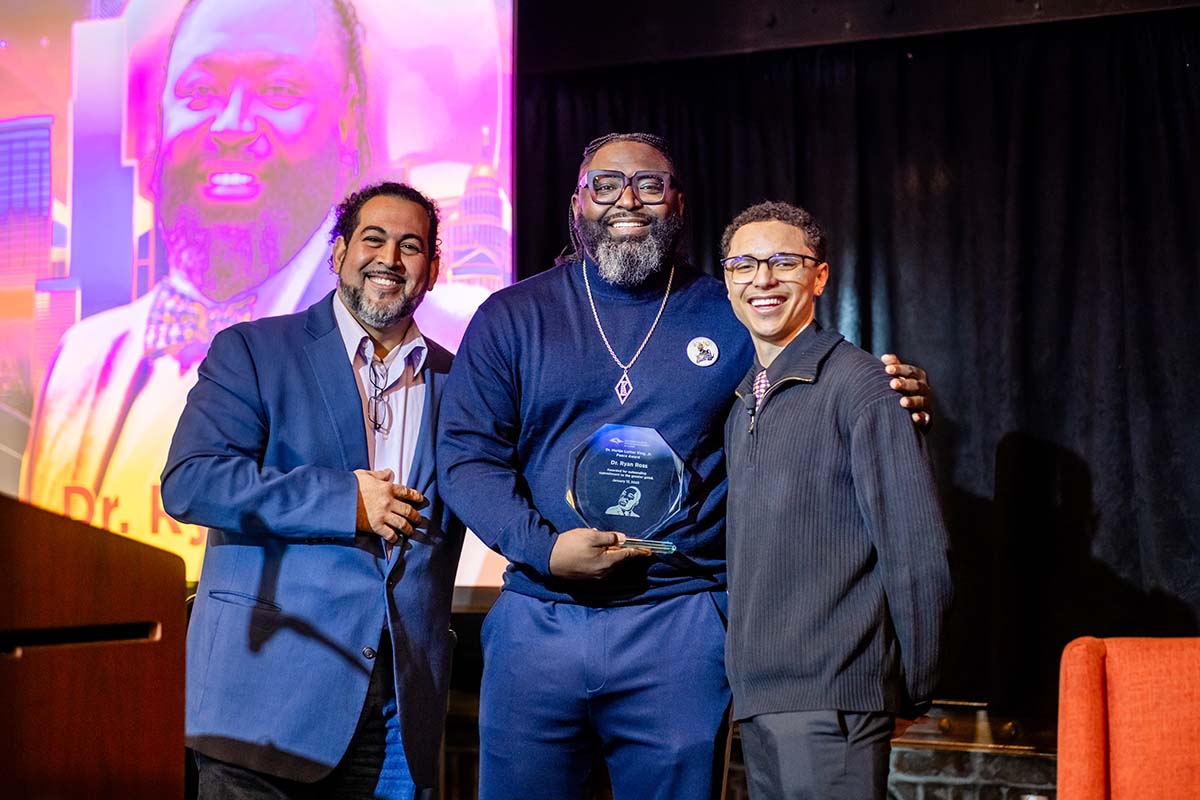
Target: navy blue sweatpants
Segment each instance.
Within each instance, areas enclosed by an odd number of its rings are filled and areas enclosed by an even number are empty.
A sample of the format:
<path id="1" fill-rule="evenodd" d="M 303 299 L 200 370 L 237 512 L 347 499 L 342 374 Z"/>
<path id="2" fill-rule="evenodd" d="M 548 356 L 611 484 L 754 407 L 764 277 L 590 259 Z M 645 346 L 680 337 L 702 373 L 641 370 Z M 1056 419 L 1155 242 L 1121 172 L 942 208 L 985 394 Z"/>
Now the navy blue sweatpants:
<path id="1" fill-rule="evenodd" d="M 504 590 L 485 621 L 482 633 L 484 660 L 480 713 L 480 800 L 528 799 L 579 800 L 597 749 L 603 753 L 612 781 L 615 800 L 702 800 L 719 794 L 725 765 L 725 719 L 731 697 L 723 667 L 725 592 L 689 595 L 646 604 L 607 608 L 544 601 Z"/>

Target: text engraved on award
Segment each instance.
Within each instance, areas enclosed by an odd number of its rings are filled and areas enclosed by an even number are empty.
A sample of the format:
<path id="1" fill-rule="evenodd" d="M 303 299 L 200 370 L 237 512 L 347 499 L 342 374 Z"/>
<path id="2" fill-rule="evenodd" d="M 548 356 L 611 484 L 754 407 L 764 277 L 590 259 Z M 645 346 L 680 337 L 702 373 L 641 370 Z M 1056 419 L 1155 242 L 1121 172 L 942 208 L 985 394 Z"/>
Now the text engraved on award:
<path id="1" fill-rule="evenodd" d="M 655 529 L 679 509 L 683 492 L 683 462 L 655 429 L 634 426 L 605 425 L 573 450 L 568 478 L 567 500 L 587 524 L 600 529 L 617 530 L 630 535 L 640 535 Z"/>

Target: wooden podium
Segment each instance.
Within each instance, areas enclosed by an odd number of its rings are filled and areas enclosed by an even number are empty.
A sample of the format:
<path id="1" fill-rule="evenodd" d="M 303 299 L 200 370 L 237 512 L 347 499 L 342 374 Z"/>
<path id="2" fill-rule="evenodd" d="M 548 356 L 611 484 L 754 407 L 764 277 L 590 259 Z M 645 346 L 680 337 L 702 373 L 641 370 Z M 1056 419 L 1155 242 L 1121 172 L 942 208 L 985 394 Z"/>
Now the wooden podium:
<path id="1" fill-rule="evenodd" d="M 0 693 L 0 781 L 6 796 L 21 798 L 183 798 L 184 781 L 185 574 L 183 560 L 170 553 L 0 496 Z"/>

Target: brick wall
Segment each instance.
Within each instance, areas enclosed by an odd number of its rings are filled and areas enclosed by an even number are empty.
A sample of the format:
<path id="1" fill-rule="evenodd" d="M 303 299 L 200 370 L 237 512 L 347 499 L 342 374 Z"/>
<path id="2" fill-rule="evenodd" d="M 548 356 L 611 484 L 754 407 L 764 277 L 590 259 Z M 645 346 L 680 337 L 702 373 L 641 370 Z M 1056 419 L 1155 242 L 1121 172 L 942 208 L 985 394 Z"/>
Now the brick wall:
<path id="1" fill-rule="evenodd" d="M 1049 800 L 1055 799 L 1056 761 L 1052 755 L 899 747 L 893 747 L 889 785 L 889 800 L 1024 800 L 1030 797 L 1040 797 Z"/>

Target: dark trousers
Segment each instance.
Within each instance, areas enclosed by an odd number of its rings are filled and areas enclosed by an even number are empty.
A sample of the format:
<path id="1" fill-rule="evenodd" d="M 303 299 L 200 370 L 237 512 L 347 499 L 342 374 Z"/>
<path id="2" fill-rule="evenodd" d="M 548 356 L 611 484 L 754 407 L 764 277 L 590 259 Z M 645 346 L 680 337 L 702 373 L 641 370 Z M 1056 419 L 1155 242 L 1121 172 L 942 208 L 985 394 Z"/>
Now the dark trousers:
<path id="1" fill-rule="evenodd" d="M 724 622 L 716 603 L 725 599 L 704 593 L 633 606 L 601 608 L 543 601 L 505 590 L 491 611 L 483 628 L 484 660 L 480 714 L 480 800 L 579 800 L 596 754 L 604 754 L 616 800 L 704 800 L 720 792 L 725 769 L 725 720 L 730 695 L 723 668 Z"/>
<path id="2" fill-rule="evenodd" d="M 884 712 L 857 713 L 828 710 L 761 714 L 741 723 L 741 739 L 751 798 L 755 800 L 882 800 L 886 799 L 891 737 L 894 725 L 893 715 Z"/>
<path id="3" fill-rule="evenodd" d="M 355 733 L 341 761 L 328 776 L 314 783 L 303 783 L 274 776 L 195 753 L 199 776 L 199 800 L 323 800 L 327 798 L 350 800 L 415 800 L 432 796 L 431 790 L 420 791 L 415 788 L 405 760 L 400 734 L 398 709 L 394 687 L 394 670 L 389 636 L 383 635 L 378 649 L 366 699 Z"/>

